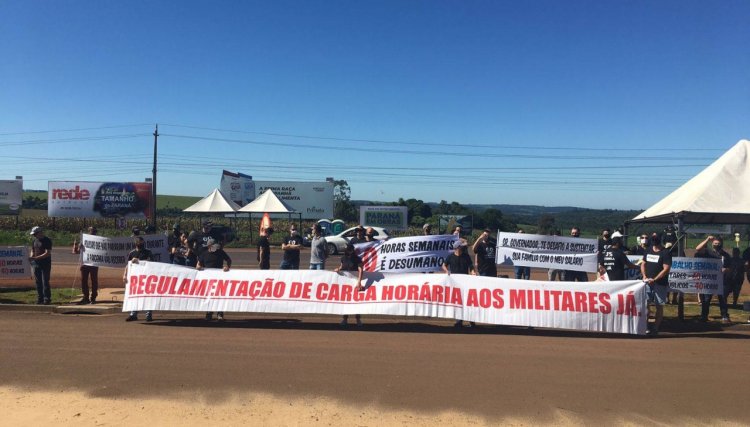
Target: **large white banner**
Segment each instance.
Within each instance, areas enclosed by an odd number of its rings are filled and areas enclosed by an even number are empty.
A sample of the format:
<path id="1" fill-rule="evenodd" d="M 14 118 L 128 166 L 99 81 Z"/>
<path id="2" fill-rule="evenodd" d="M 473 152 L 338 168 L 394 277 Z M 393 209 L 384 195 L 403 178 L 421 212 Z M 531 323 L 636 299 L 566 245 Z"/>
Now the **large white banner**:
<path id="1" fill-rule="evenodd" d="M 138 310 L 216 311 L 238 312 L 344 314 L 366 314 L 447 318 L 495 324 L 570 329 L 582 331 L 645 334 L 647 319 L 645 285 L 642 281 L 604 282 L 568 284 L 564 282 L 542 282 L 463 275 L 444 275 L 366 273 L 364 292 L 356 290 L 356 277 L 350 273 L 339 274 L 330 271 L 310 270 L 231 270 L 227 272 L 217 269 L 199 271 L 181 266 L 150 262 L 129 265 L 123 311 Z"/>
<path id="2" fill-rule="evenodd" d="M 48 217 L 84 217 L 145 218 L 150 216 L 152 187 L 150 183 L 128 182 L 89 182 L 49 181 L 48 186 Z"/>
<path id="3" fill-rule="evenodd" d="M 19 215 L 22 209 L 23 191 L 23 180 L 0 180 L 0 215 Z"/>
<path id="4" fill-rule="evenodd" d="M 360 224 L 366 226 L 381 227 L 390 230 L 406 230 L 408 226 L 408 208 L 405 206 L 360 206 Z"/>
<path id="5" fill-rule="evenodd" d="M 126 266 L 128 253 L 135 248 L 133 237 L 121 237 L 111 238 L 102 236 L 86 234 L 82 234 L 80 247 L 81 253 L 81 262 L 85 265 L 122 268 Z M 169 258 L 168 237 L 161 234 L 142 235 L 145 242 L 145 248 L 153 252 L 153 261 L 162 262 L 168 262 Z"/>
<path id="6" fill-rule="evenodd" d="M 358 255 L 362 258 L 364 271 L 373 272 L 405 273 L 428 272 L 442 272 L 442 265 L 458 241 L 458 237 L 453 235 L 431 235 L 427 236 L 414 236 L 390 239 L 385 241 L 376 241 L 354 245 Z"/>
<path id="7" fill-rule="evenodd" d="M 598 268 L 597 254 L 598 246 L 596 239 L 590 239 L 532 234 L 498 232 L 497 264 L 506 264 L 510 262 L 516 266 L 521 266 L 589 272 L 596 272 Z"/>
<path id="8" fill-rule="evenodd" d="M 28 252 L 26 247 L 22 246 L 6 246 L 4 247 L 0 247 L 0 279 L 13 278 L 30 278 L 33 274 L 28 257 Z"/>

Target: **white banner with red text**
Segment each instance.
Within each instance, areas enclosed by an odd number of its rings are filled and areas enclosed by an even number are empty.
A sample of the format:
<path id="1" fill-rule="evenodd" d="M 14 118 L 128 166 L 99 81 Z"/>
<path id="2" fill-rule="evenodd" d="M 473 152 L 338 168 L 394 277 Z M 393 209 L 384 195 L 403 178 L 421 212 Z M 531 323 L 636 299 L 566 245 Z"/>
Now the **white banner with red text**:
<path id="1" fill-rule="evenodd" d="M 0 279 L 11 278 L 30 278 L 33 274 L 28 256 L 28 251 L 26 247 L 22 246 L 5 246 L 0 248 Z"/>
<path id="2" fill-rule="evenodd" d="M 364 271 L 373 272 L 405 273 L 442 272 L 442 266 L 445 260 L 452 252 L 455 244 L 460 239 L 453 235 L 427 235 L 396 238 L 383 241 L 374 241 L 355 245 L 355 250 L 362 260 Z"/>
<path id="3" fill-rule="evenodd" d="M 108 237 L 86 234 L 82 234 L 80 247 L 81 253 L 81 263 L 85 265 L 105 267 L 111 267 L 122 268 L 126 266 L 129 252 L 135 249 L 134 237 Z M 150 234 L 141 236 L 144 240 L 145 248 L 152 251 L 153 261 L 164 262 L 168 262 L 169 258 L 168 237 L 162 234 Z"/>
<path id="4" fill-rule="evenodd" d="M 366 273 L 363 280 L 364 290 L 358 291 L 356 275 L 322 270 L 231 270 L 226 272 L 217 269 L 197 270 L 180 266 L 153 262 L 129 264 L 123 310 L 206 311 L 315 314 L 360 314 L 428 317 L 464 320 L 492 324 L 568 329 L 581 331 L 638 334 L 645 334 L 647 319 L 645 285 L 642 281 L 633 281 L 578 283 L 529 281 L 465 275 Z"/>
<path id="5" fill-rule="evenodd" d="M 599 269 L 597 257 L 598 247 L 597 241 L 593 239 L 517 233 L 498 232 L 496 264 L 511 264 L 515 266 L 520 266 L 590 272 L 595 272 Z"/>

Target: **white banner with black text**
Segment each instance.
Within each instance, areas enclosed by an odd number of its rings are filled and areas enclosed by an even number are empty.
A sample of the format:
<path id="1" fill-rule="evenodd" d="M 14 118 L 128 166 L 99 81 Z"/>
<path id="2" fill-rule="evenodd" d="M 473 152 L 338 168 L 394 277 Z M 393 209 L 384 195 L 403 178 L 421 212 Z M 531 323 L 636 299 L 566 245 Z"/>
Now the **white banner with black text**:
<path id="1" fill-rule="evenodd" d="M 596 272 L 598 268 L 597 254 L 598 246 L 596 239 L 591 239 L 532 234 L 499 232 L 497 240 L 497 264 L 510 264 L 516 266 L 535 267 L 539 268 L 591 272 Z"/>

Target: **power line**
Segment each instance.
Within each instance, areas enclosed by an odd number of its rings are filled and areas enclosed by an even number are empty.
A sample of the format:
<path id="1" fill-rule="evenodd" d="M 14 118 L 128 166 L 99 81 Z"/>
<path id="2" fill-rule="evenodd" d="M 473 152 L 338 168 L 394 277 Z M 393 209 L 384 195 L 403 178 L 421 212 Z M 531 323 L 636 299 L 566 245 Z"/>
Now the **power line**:
<path id="1" fill-rule="evenodd" d="M 280 137 L 319 140 L 327 140 L 341 142 L 362 142 L 367 143 L 390 144 L 460 148 L 460 147 L 471 148 L 514 149 L 523 149 L 556 150 L 567 151 L 572 149 L 569 147 L 543 146 L 534 147 L 526 145 L 521 146 L 505 145 L 490 145 L 459 143 L 443 143 L 372 139 L 358 138 L 332 137 L 274 132 L 236 130 L 206 127 L 175 124 L 165 124 L 163 126 L 219 132 L 260 135 Z M 616 151 L 641 151 L 645 149 L 652 151 L 673 151 L 673 149 L 648 147 L 638 148 L 618 147 Z M 611 152 L 612 148 L 580 148 L 576 147 L 575 150 L 598 151 Z M 686 148 L 681 151 L 721 151 L 720 149 L 708 148 Z"/>
<path id="2" fill-rule="evenodd" d="M 325 150 L 349 151 L 373 153 L 412 154 L 424 156 L 449 156 L 458 157 L 491 158 L 538 159 L 557 160 L 601 160 L 601 156 L 588 156 L 536 155 L 501 153 L 478 153 L 460 152 L 454 151 L 450 152 L 446 152 L 382 149 L 384 148 L 340 147 L 333 147 L 321 145 L 310 145 L 262 141 L 230 139 L 226 138 L 204 137 L 164 133 L 160 136 L 168 136 L 187 139 L 218 142 L 226 142 L 264 146 L 270 146 L 296 148 L 313 148 Z M 664 156 L 653 157 L 645 156 L 619 156 L 618 160 L 664 160 Z M 703 157 L 670 157 L 670 160 L 691 161 L 705 160 Z"/>
<path id="3" fill-rule="evenodd" d="M 10 133 L 0 133 L 0 136 L 18 135 L 33 134 L 52 133 L 63 132 L 70 132 L 85 131 L 96 130 L 111 129 L 131 127 L 135 127 L 151 125 L 152 124 L 131 124 L 129 125 L 122 125 L 106 126 L 85 128 L 67 129 L 50 130 L 34 131 L 14 132 Z"/>

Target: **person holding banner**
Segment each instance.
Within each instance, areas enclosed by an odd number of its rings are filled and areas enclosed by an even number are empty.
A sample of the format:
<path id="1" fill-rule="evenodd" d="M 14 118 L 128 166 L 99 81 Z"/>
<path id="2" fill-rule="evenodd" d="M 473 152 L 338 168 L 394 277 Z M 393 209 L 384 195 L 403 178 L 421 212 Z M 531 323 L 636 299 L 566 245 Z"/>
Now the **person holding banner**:
<path id="1" fill-rule="evenodd" d="M 213 238 L 209 238 L 207 242 L 207 249 L 202 252 L 197 258 L 196 270 L 203 270 L 204 268 L 221 269 L 225 272 L 230 270 L 232 261 L 228 254 L 222 249 L 220 244 L 216 242 Z M 224 321 L 224 312 L 219 311 L 217 314 L 217 321 Z M 206 312 L 205 318 L 208 322 L 212 320 L 212 312 Z"/>
<path id="2" fill-rule="evenodd" d="M 29 261 L 31 262 L 37 290 L 37 304 L 49 305 L 51 302 L 51 289 L 50 285 L 51 267 L 51 258 L 52 240 L 45 236 L 41 227 L 36 226 L 31 229 L 30 235 L 35 237 L 32 246 L 32 252 Z"/>
<path id="3" fill-rule="evenodd" d="M 722 265 L 721 272 L 723 275 L 723 293 L 716 296 L 718 300 L 723 323 L 730 323 L 728 312 L 727 296 L 731 288 L 728 282 L 731 265 L 731 258 L 727 252 L 723 250 L 723 239 L 719 236 L 716 237 L 709 235 L 706 239 L 697 245 L 695 256 L 697 258 L 707 258 L 722 259 Z M 699 294 L 699 298 L 701 303 L 701 316 L 700 320 L 707 323 L 711 300 L 714 294 Z M 708 242 L 712 242 L 709 248 Z"/>
<path id="4" fill-rule="evenodd" d="M 172 263 L 176 265 L 181 265 L 191 267 L 195 267 L 197 262 L 197 257 L 193 250 L 188 242 L 188 236 L 186 232 L 182 232 L 180 236 L 180 245 L 176 247 L 172 248 L 173 261 Z"/>
<path id="5" fill-rule="evenodd" d="M 143 237 L 138 236 L 134 237 L 135 249 L 128 254 L 127 261 L 137 264 L 139 260 L 150 261 L 152 260 L 153 256 L 152 252 L 148 249 L 145 248 L 145 242 Z M 131 311 L 129 315 L 126 319 L 127 322 L 138 320 L 137 311 Z M 148 310 L 146 313 L 146 321 L 150 322 L 153 320 L 152 315 L 152 311 Z M 123 281 L 127 287 L 127 278 L 128 268 L 126 265 L 123 276 Z"/>
<path id="6" fill-rule="evenodd" d="M 531 272 L 530 267 L 526 266 L 516 266 L 514 267 L 515 279 L 522 280 L 530 280 L 530 274 Z M 518 229 L 517 233 L 521 234 L 525 233 L 523 229 Z"/>
<path id="7" fill-rule="evenodd" d="M 496 239 L 492 236 L 492 232 L 489 228 L 485 228 L 482 234 L 477 239 L 472 247 L 472 251 L 475 255 L 475 265 L 480 276 L 497 277 L 496 252 L 497 243 Z"/>
<path id="8" fill-rule="evenodd" d="M 661 323 L 663 319 L 663 307 L 667 302 L 668 294 L 669 290 L 668 283 L 672 260 L 671 253 L 663 248 L 661 244 L 661 237 L 658 233 L 654 233 L 651 237 L 651 247 L 648 252 L 644 255 L 641 265 L 641 272 L 643 279 L 647 284 L 646 291 L 649 304 L 655 306 L 655 321 L 653 326 L 649 326 L 647 334 L 654 336 L 658 334 Z"/>
<path id="9" fill-rule="evenodd" d="M 449 275 L 453 274 L 476 275 L 476 271 L 471 259 L 467 252 L 467 241 L 464 239 L 459 239 L 455 244 L 453 253 L 450 254 L 446 259 L 442 267 L 445 274 Z M 463 321 L 459 319 L 454 323 L 454 327 L 459 328 L 463 327 Z M 474 322 L 470 322 L 470 327 L 474 327 L 476 326 Z"/>
<path id="10" fill-rule="evenodd" d="M 82 292 L 83 296 L 78 305 L 92 304 L 92 305 L 96 303 L 96 299 L 98 295 L 98 277 L 99 267 L 85 264 L 81 264 L 80 267 Z M 97 229 L 92 226 L 88 228 L 88 234 L 93 235 L 97 235 Z M 89 297 L 89 277 L 91 281 L 91 292 Z M 85 250 L 85 246 L 79 245 L 80 250 Z"/>
<path id="11" fill-rule="evenodd" d="M 322 235 L 322 228 L 320 224 L 316 223 L 313 227 L 313 236 L 311 241 L 310 262 L 309 270 L 325 270 L 325 263 L 327 256 L 326 247 L 327 243 L 326 239 Z"/>
<path id="12" fill-rule="evenodd" d="M 341 263 L 334 271 L 338 273 L 342 271 L 357 271 L 357 289 L 361 291 L 364 290 L 361 283 L 363 275 L 363 267 L 361 258 L 357 255 L 353 244 L 348 242 L 344 254 L 341 258 Z M 349 316 L 344 314 L 339 326 L 347 327 Z M 356 314 L 355 317 L 357 326 L 362 327 L 363 325 L 360 314 Z"/>
<path id="13" fill-rule="evenodd" d="M 575 281 L 582 282 L 588 282 L 588 276 L 585 271 L 563 270 L 562 278 L 561 279 L 562 281 L 575 282 Z M 580 229 L 577 227 L 573 227 L 570 232 L 570 236 L 576 238 L 580 238 Z"/>

